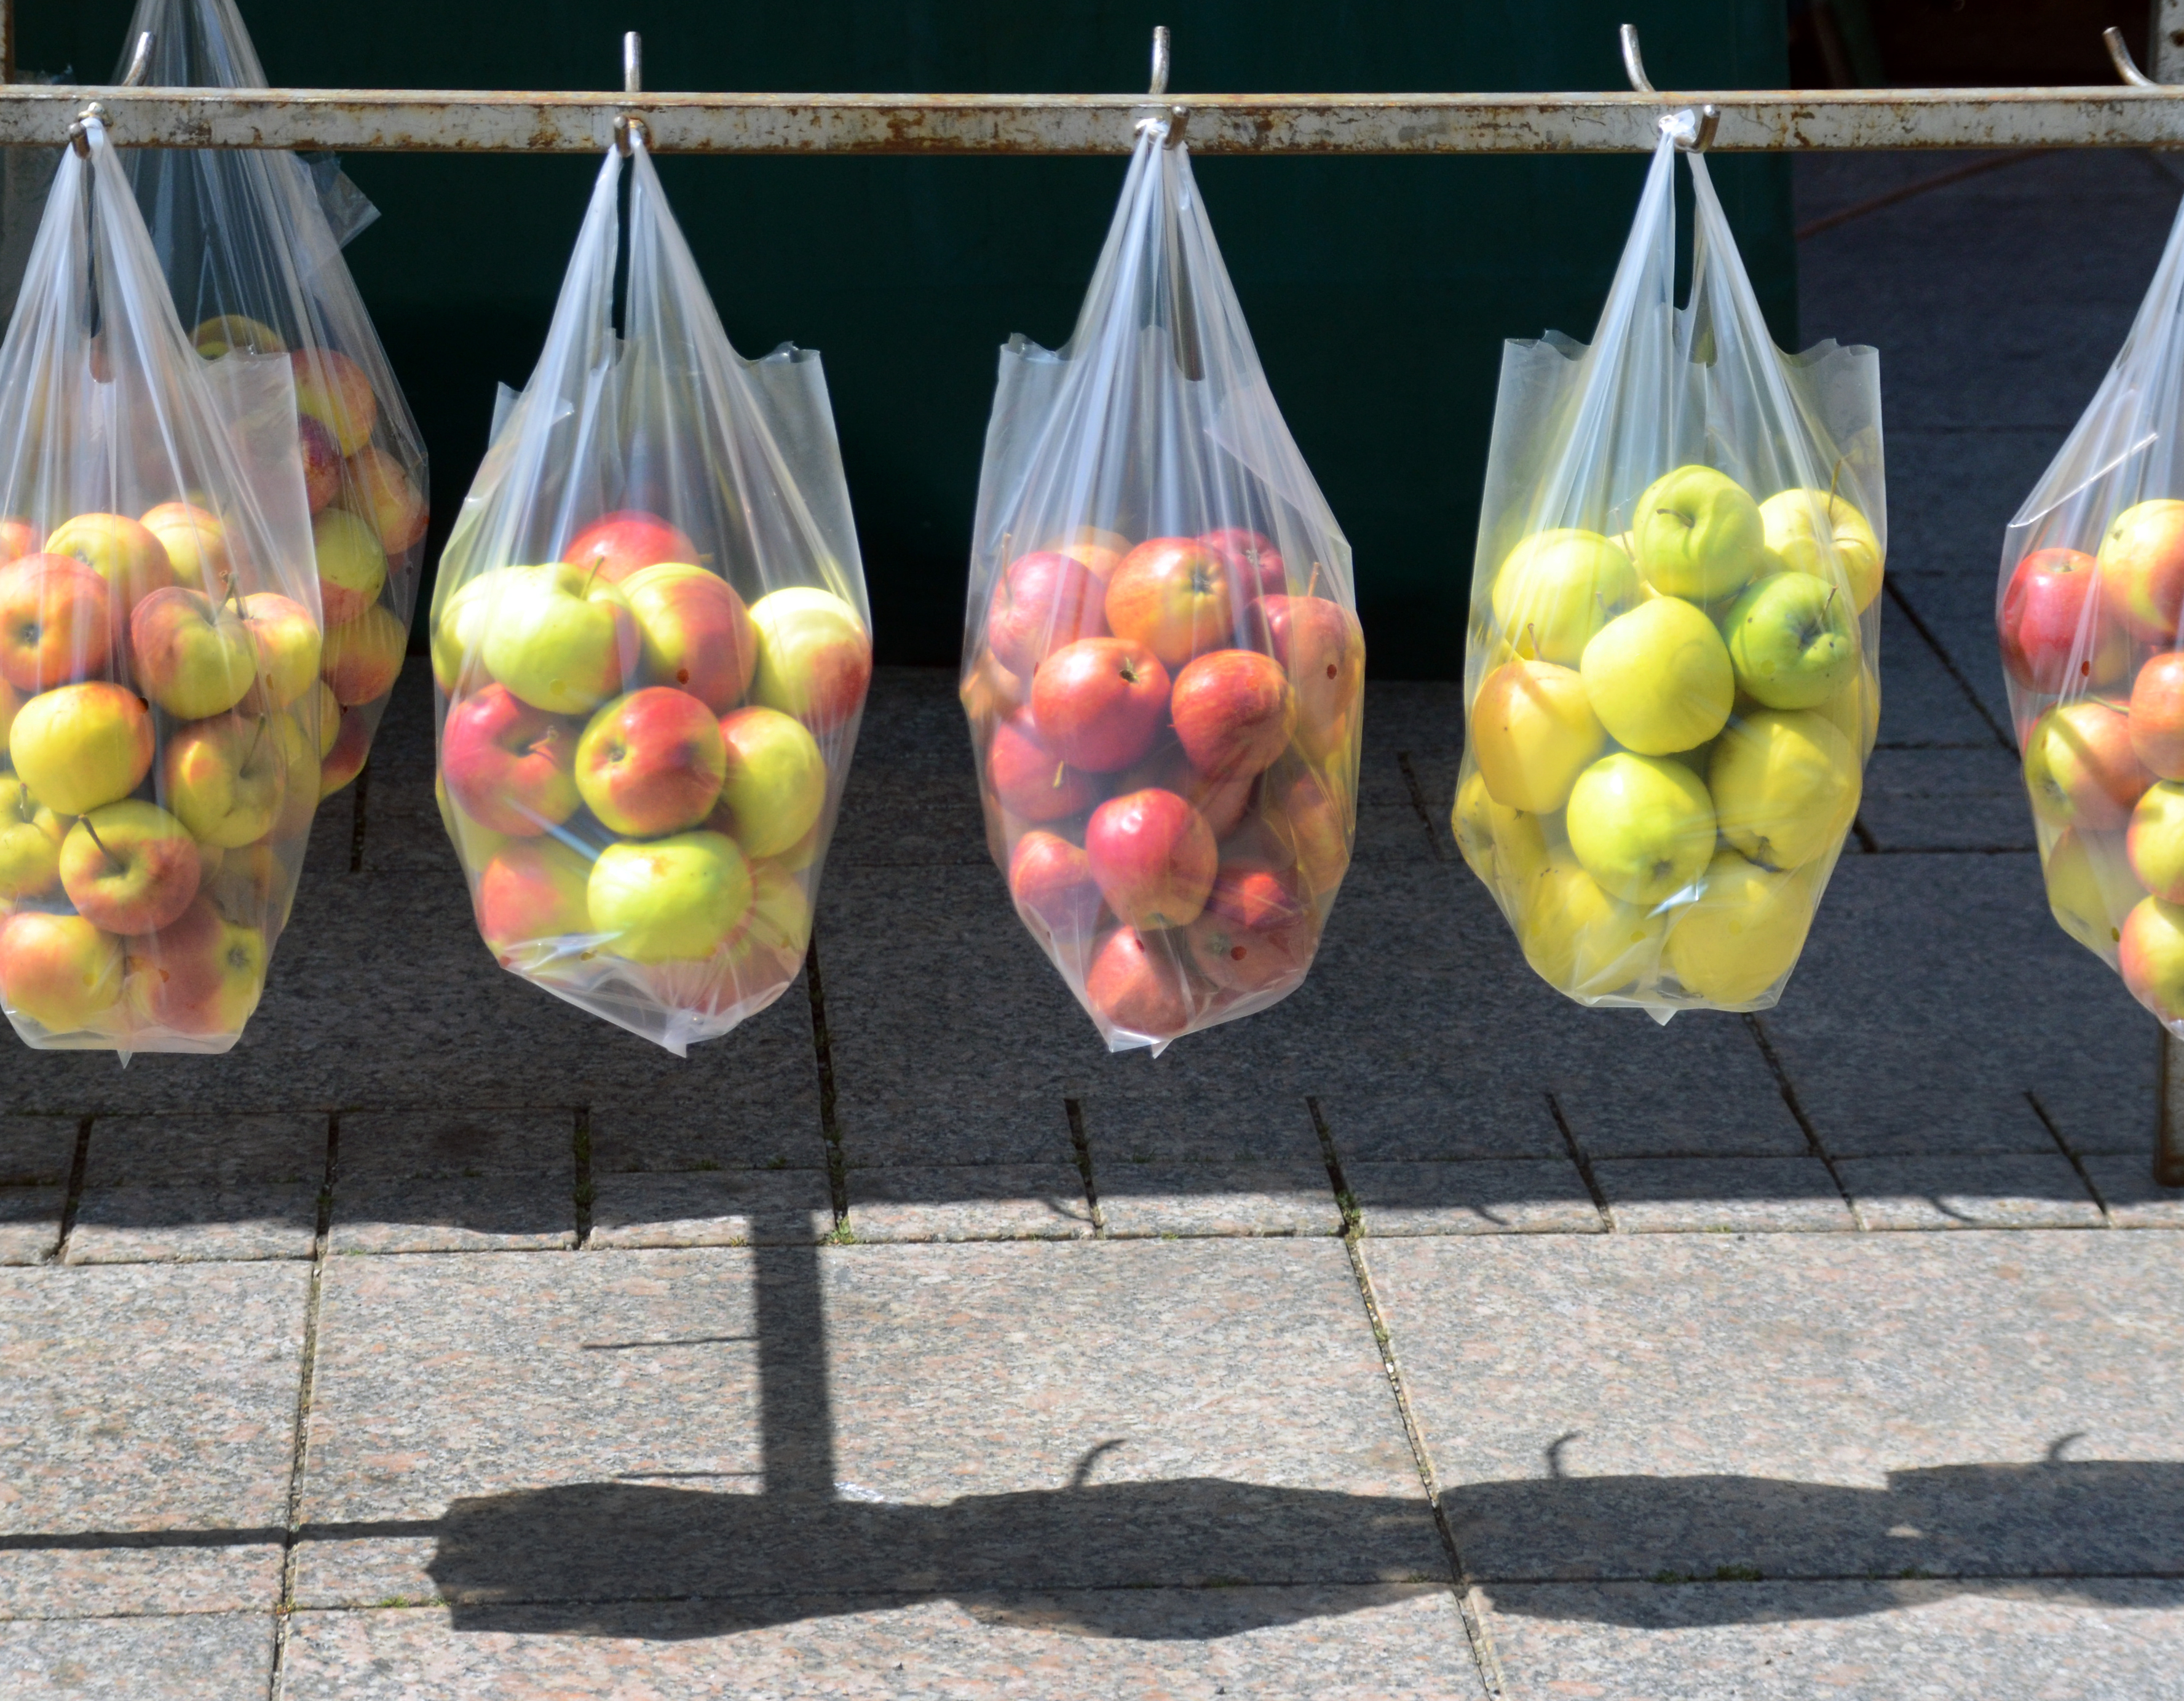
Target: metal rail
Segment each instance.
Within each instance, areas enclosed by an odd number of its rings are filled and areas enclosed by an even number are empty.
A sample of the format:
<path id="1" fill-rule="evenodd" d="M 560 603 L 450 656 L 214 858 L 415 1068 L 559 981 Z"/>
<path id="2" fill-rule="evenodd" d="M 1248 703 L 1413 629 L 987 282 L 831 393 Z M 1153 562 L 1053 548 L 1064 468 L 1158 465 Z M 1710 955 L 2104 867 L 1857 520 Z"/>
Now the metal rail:
<path id="1" fill-rule="evenodd" d="M 1595 153 L 1650 150 L 1662 112 L 1711 104 L 1720 114 L 1711 151 L 1958 148 L 2141 148 L 2184 145 L 2184 90 L 2155 86 L 1663 92 L 1167 95 L 878 95 L 292 89 L 230 90 L 10 85 L 0 88 L 0 145 L 58 144 L 81 109 L 95 99 L 120 145 L 472 153 L 596 153 L 614 140 L 618 121 L 641 118 L 655 153 L 733 154 L 1099 155 L 1128 153 L 1138 120 L 1179 104 L 1190 112 L 1190 146 L 1198 154 Z"/>

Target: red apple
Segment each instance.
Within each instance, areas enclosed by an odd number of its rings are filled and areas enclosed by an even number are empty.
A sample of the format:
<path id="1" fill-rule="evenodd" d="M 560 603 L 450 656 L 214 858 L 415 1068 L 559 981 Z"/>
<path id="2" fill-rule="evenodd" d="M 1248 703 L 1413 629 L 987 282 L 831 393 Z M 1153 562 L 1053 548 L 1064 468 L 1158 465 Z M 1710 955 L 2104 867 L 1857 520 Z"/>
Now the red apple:
<path id="1" fill-rule="evenodd" d="M 1242 527 L 1222 527 L 1203 533 L 1197 541 L 1215 553 L 1228 567 L 1245 602 L 1262 595 L 1278 595 L 1287 591 L 1285 563 L 1273 540 L 1260 533 Z"/>
<path id="2" fill-rule="evenodd" d="M 330 628 L 324 635 L 320 671 L 338 700 L 345 708 L 373 701 L 388 693 L 399 672 L 406 649 L 407 630 L 400 618 L 382 604 L 374 604 L 353 620 Z"/>
<path id="3" fill-rule="evenodd" d="M 254 717 L 227 715 L 190 722 L 172 732 L 160 756 L 161 799 L 203 847 L 239 848 L 265 837 L 281 815 L 285 784 L 283 742 L 270 732 L 270 712 Z"/>
<path id="4" fill-rule="evenodd" d="M 1085 846 L 1093 876 L 1109 906 L 1123 923 L 1133 927 L 1163 929 L 1187 926 L 1200 913 L 1212 885 L 1218 862 L 1215 839 L 1203 817 L 1184 799 L 1170 791 L 1147 789 L 1110 800 L 1094 811 L 1087 826 Z"/>
<path id="5" fill-rule="evenodd" d="M 577 739 L 567 722 L 523 703 L 502 686 L 493 685 L 456 705 L 448 712 L 442 743 L 442 765 L 452 797 L 468 817 L 488 829 L 517 837 L 535 837 L 573 816 L 582 801 L 572 774 Z"/>
<path id="6" fill-rule="evenodd" d="M 2132 687 L 2128 710 L 2131 743 L 2139 762 L 2161 779 L 2184 779 L 2184 651 L 2167 651 L 2152 657 L 2140 670 Z"/>
<path id="7" fill-rule="evenodd" d="M 1298 893 L 1293 877 L 1268 867 L 1225 862 L 1217 872 L 1204 910 L 1188 929 L 1187 940 L 1197 968 L 1215 985 L 1251 994 L 1301 980 L 1312 959 L 1317 943 L 1317 923 L 1312 907 Z"/>
<path id="8" fill-rule="evenodd" d="M 34 1021 L 51 1034 L 79 1031 L 93 1025 L 114 1009 L 123 994 L 122 942 L 81 917 L 26 910 L 0 919 L 0 1000 L 11 1012 Z"/>
<path id="9" fill-rule="evenodd" d="M 1052 651 L 1078 639 L 1106 635 L 1103 585 L 1078 558 L 1058 552 L 1041 551 L 1025 555 L 1011 562 L 995 585 L 988 615 L 987 634 L 991 651 L 1001 666 L 1017 675 L 1030 675 Z"/>
<path id="10" fill-rule="evenodd" d="M 592 570 L 609 583 L 618 583 L 644 568 L 663 561 L 699 565 L 698 548 L 686 534 L 655 515 L 634 510 L 610 513 L 578 533 L 571 541 L 561 559 Z"/>
<path id="11" fill-rule="evenodd" d="M 759 657 L 757 633 L 742 598 L 726 580 L 706 568 L 684 563 L 661 563 L 639 570 L 621 583 L 638 627 L 646 678 L 654 684 L 677 687 L 701 700 L 718 717 L 733 707 L 749 688 Z"/>
<path id="12" fill-rule="evenodd" d="M 2058 825 L 2075 825 L 2093 832 L 2120 828 L 2152 778 L 2135 757 L 2128 714 L 2108 703 L 2090 699 L 2059 705 L 2042 714 L 2026 736 L 2023 766 L 2025 780 L 2036 809 Z"/>
<path id="13" fill-rule="evenodd" d="M 556 839 L 548 838 L 510 843 L 488 862 L 479 875 L 475 902 L 479 930 L 487 945 L 504 962 L 515 949 L 528 943 L 590 932 L 587 890 L 591 865 L 588 858 Z"/>
<path id="14" fill-rule="evenodd" d="M 1150 934 L 1128 926 L 1116 929 L 1100 944 L 1085 979 L 1085 997 L 1096 1015 L 1111 1027 L 1157 1040 L 1170 1040 L 1189 1029 L 1196 1001 L 1175 939 L 1171 935 Z"/>
<path id="15" fill-rule="evenodd" d="M 1125 772 L 1115 788 L 1119 795 L 1155 787 L 1182 795 L 1205 817 L 1217 839 L 1225 839 L 1242 822 L 1250 807 L 1257 778 L 1252 773 L 1228 778 L 1209 778 L 1193 766 L 1180 744 L 1172 741 L 1160 746 Z"/>
<path id="16" fill-rule="evenodd" d="M 332 432 L 317 420 L 307 415 L 298 415 L 299 449 L 309 510 L 315 516 L 331 505 L 341 492 L 344 461 Z"/>
<path id="17" fill-rule="evenodd" d="M 256 928 L 226 918 L 209 901 L 198 901 L 163 927 L 128 939 L 125 945 L 125 992 L 131 1011 L 145 1024 L 198 1037 L 238 1034 L 259 1000 L 266 971 L 267 949 L 265 934 Z"/>
<path id="18" fill-rule="evenodd" d="M 2101 688 L 2119 679 L 2129 659 L 2129 639 L 2113 595 L 2103 595 L 2102 575 L 2093 556 L 2075 550 L 2052 547 L 2034 551 L 2020 561 L 2006 587 L 1997 616 L 1998 637 L 2005 670 L 2020 685 L 2047 694 Z"/>
<path id="19" fill-rule="evenodd" d="M 14 560 L 39 552 L 40 534 L 27 520 L 18 517 L 0 518 L 0 563 Z"/>
<path id="20" fill-rule="evenodd" d="M 1194 767 L 1212 778 L 1246 778 L 1268 767 L 1287 746 L 1298 720 L 1297 699 L 1282 665 L 1270 656 L 1253 650 L 1232 649 L 1212 651 L 1190 661 L 1176 678 L 1169 705 L 1174 729 Z"/>
<path id="21" fill-rule="evenodd" d="M 800 718 L 814 733 L 823 737 L 841 727 L 861 709 L 872 674 L 872 644 L 855 609 L 831 592 L 812 586 L 790 586 L 763 595 L 749 611 L 759 639 L 758 662 L 749 689 L 750 701 Z"/>
<path id="22" fill-rule="evenodd" d="M 1006 811 L 1028 823 L 1052 822 L 1084 812 L 1100 799 L 1096 783 L 1084 772 L 1066 764 L 1052 745 L 1041 738 L 1031 717 L 1021 712 L 996 726 L 986 753 L 987 778 L 998 800 Z"/>
<path id="23" fill-rule="evenodd" d="M 1171 684 L 1167 669 L 1145 645 L 1124 638 L 1084 639 L 1050 654 L 1034 676 L 1030 708 L 1041 736 L 1072 765 L 1093 772 L 1113 772 L 1130 766 L 1150 749 L 1167 707 Z"/>
<path id="24" fill-rule="evenodd" d="M 1268 829 L 1283 842 L 1298 867 L 1306 893 L 1322 906 L 1333 896 L 1350 862 L 1352 826 L 1349 799 L 1332 783 L 1311 768 L 1299 767 L 1279 776 L 1269 774 L 1263 788 L 1268 800 L 1262 817 Z"/>
<path id="25" fill-rule="evenodd" d="M 1292 597 L 1279 594 L 1266 595 L 1252 611 L 1252 626 L 1266 650 L 1287 670 L 1298 699 L 1296 740 L 1308 756 L 1321 761 L 1349 745 L 1364 681 L 1365 650 L 1362 627 L 1355 615 L 1331 600 L 1315 596 Z"/>
<path id="26" fill-rule="evenodd" d="M 694 695 L 671 687 L 650 686 L 608 703 L 595 713 L 577 743 L 574 771 L 578 793 L 609 831 L 647 839 L 679 832 L 703 823 L 720 796 L 728 763 L 721 724 L 711 710 Z"/>
<path id="27" fill-rule="evenodd" d="M 2113 588 L 2122 616 L 2140 637 L 2163 645 L 2178 643 L 2180 613 L 2184 613 L 2184 500 L 2159 499 L 2135 504 L 2112 521 L 2099 546 L 2098 562 L 2105 579 Z"/>
<path id="28" fill-rule="evenodd" d="M 959 698 L 974 729 L 974 737 L 982 734 L 992 722 L 1006 717 L 1022 707 L 1028 699 L 1030 680 L 1003 668 L 989 650 L 983 651 L 959 687 Z"/>
<path id="29" fill-rule="evenodd" d="M 109 932 L 127 934 L 154 931 L 177 918 L 197 895 L 203 867 L 197 843 L 180 820 L 154 804 L 129 800 L 101 806 L 79 819 L 64 839 L 58 860 L 63 887 L 79 914 Z"/>
<path id="30" fill-rule="evenodd" d="M 335 726 L 330 742 L 321 732 L 322 759 L 319 781 L 319 795 L 322 799 L 341 790 L 354 780 L 369 758 L 373 726 L 370 705 L 337 710 L 337 716 L 326 717 Z"/>
<path id="31" fill-rule="evenodd" d="M 1196 655 L 1234 641 L 1234 618 L 1236 605 L 1226 562 L 1195 538 L 1162 538 L 1142 543 L 1127 555 L 1108 581 L 1104 605 L 1107 626 L 1116 637 L 1144 645 L 1169 669 L 1178 668 Z"/>
<path id="32" fill-rule="evenodd" d="M 341 505 L 359 515 L 373 527 L 383 550 L 390 556 L 402 554 L 423 538 L 429 521 L 428 505 L 393 455 L 369 444 L 349 457 L 343 470 Z"/>
<path id="33" fill-rule="evenodd" d="M 1084 850 L 1051 832 L 1031 831 L 1020 838 L 1010 859 L 1007 883 L 1018 909 L 1065 940 L 1078 939 L 1090 932 L 1103 903 Z"/>
<path id="34" fill-rule="evenodd" d="M 118 514 L 92 513 L 75 516 L 53 533 L 44 543 L 45 554 L 71 556 L 99 573 L 107 583 L 113 600 L 113 621 L 118 629 L 125 629 L 137 603 L 157 590 L 176 583 L 174 571 L 160 540 L 139 521 Z"/>
<path id="35" fill-rule="evenodd" d="M 71 557 L 33 554 L 0 567 L 0 677 L 20 691 L 32 693 L 106 672 L 115 639 L 110 592 L 103 577 Z"/>
<path id="36" fill-rule="evenodd" d="M 298 413 L 327 428 L 343 456 L 355 455 L 370 439 L 376 420 L 377 404 L 368 377 L 354 360 L 334 349 L 307 347 L 290 354 Z"/>

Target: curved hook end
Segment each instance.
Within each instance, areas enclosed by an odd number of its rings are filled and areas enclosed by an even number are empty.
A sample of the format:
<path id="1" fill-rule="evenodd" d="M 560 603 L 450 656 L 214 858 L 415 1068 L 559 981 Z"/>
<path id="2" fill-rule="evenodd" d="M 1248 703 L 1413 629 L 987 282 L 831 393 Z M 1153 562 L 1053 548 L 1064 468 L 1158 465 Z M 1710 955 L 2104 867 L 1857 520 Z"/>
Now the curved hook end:
<path id="1" fill-rule="evenodd" d="M 1649 94 L 1656 92 L 1645 70 L 1641 53 L 1637 25 L 1625 22 L 1619 27 L 1619 41 L 1626 75 L 1634 91 Z"/>
<path id="2" fill-rule="evenodd" d="M 2153 88 L 2164 86 L 2144 73 L 2135 61 L 2120 29 L 2111 25 L 2103 31 L 2103 39 L 2112 63 L 2121 81 L 2131 86 Z"/>
<path id="3" fill-rule="evenodd" d="M 147 31 L 138 36 L 128 67 L 122 80 L 123 87 L 139 86 L 146 75 L 153 39 L 153 32 Z"/>
<path id="4" fill-rule="evenodd" d="M 1156 98 L 1165 93 L 1168 85 L 1171 64 L 1171 40 L 1169 28 L 1164 25 L 1154 27 L 1152 37 L 1150 94 Z"/>

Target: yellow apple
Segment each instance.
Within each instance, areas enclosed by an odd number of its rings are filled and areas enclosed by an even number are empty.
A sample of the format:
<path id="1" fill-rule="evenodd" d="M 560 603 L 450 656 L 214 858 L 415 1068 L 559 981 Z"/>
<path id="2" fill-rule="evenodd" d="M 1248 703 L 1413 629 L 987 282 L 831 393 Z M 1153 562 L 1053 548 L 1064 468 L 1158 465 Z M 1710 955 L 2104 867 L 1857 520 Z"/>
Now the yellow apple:
<path id="1" fill-rule="evenodd" d="M 1757 503 L 1738 482 L 1713 467 L 1693 464 L 1677 468 L 1658 478 L 1641 494 L 1633 510 L 1631 532 L 1637 546 L 1637 567 L 1647 583 L 1659 592 L 1715 604 L 1739 591 L 1766 564 L 1764 529 Z"/>
<path id="2" fill-rule="evenodd" d="M 2120 928 L 2117 956 L 2120 973 L 2131 994 L 2165 1023 L 2184 1021 L 2184 908 L 2149 895 L 2131 910 Z"/>
<path id="3" fill-rule="evenodd" d="M 1639 579 L 1628 555 L 1614 543 L 1594 532 L 1557 527 L 1525 537 L 1509 553 L 1496 572 L 1490 596 L 1496 626 L 1519 655 L 1574 666 L 1591 637 L 1609 621 L 1638 601 Z"/>
<path id="4" fill-rule="evenodd" d="M 1799 488 L 1778 492 L 1759 505 L 1767 546 L 1786 568 L 1846 584 L 1858 611 L 1868 608 L 1880 591 L 1884 561 L 1877 536 L 1865 516 L 1844 497 L 1819 490 Z"/>
<path id="5" fill-rule="evenodd" d="M 1749 859 L 1776 870 L 1797 867 L 1830 852 L 1849 828 L 1859 801 L 1861 774 L 1857 756 L 1848 742 L 1825 717 L 1815 711 L 1768 711 L 1741 717 L 1729 726 L 1712 752 L 1707 776 L 1724 839 Z"/>
<path id="6" fill-rule="evenodd" d="M 1531 966 L 1549 984 L 1575 996 L 1600 996 L 1622 990 L 1648 974 L 1659 948 L 1663 926 L 1662 918 L 1611 896 L 1581 868 L 1564 859 L 1552 859 L 1526 882 L 1519 912 L 1519 941 Z"/>
<path id="7" fill-rule="evenodd" d="M 1787 872 L 1764 869 L 1731 849 L 1719 849 L 1708 867 L 1699 898 L 1679 912 L 1668 933 L 1663 961 L 1686 991 L 1716 1005 L 1733 1007 L 1751 1003 L 1790 971 L 1802 949 L 1814 912 L 1818 863 Z"/>
<path id="8" fill-rule="evenodd" d="M 1563 806 L 1577 777 L 1602 749 L 1606 736 L 1588 701 L 1582 679 L 1575 670 L 1543 661 L 1516 661 L 1497 668 L 1483 680 L 1474 700 L 1468 728 L 1473 752 L 1491 797 L 1505 806 L 1533 813 L 1549 813 Z"/>
<path id="9" fill-rule="evenodd" d="M 1644 755 L 1665 756 L 1704 745 L 1723 728 L 1735 699 L 1735 677 L 1727 648 L 1713 623 L 1698 606 L 1677 596 L 1662 594 L 1613 619 L 1585 647 L 1580 669 L 1592 709 L 1609 736 L 1630 750 Z"/>
<path id="10" fill-rule="evenodd" d="M 1460 786 L 1451 813 L 1451 824 L 1460 851 L 1470 869 L 1488 885 L 1514 893 L 1544 867 L 1549 851 L 1538 816 L 1511 809 L 1495 801 L 1487 789 L 1483 773 L 1474 768 Z"/>
<path id="11" fill-rule="evenodd" d="M 1618 752 L 1603 757 L 1584 771 L 1570 792 L 1565 823 L 1571 849 L 1580 865 L 1612 896 L 1641 906 L 1655 906 L 1691 884 L 1708 865 L 1716 846 L 1715 811 L 1707 787 L 1689 767 L 1669 759 Z"/>
<path id="12" fill-rule="evenodd" d="M 2131 873 L 2125 845 L 2117 834 L 2086 833 L 2070 827 L 2058 836 L 2044 858 L 2043 874 L 2051 912 L 2066 934 L 2113 967 L 2117 966 L 2121 926 L 2126 917 L 2147 895 Z"/>
<path id="13" fill-rule="evenodd" d="M 1880 685 L 1876 674 L 1869 663 L 1852 674 L 1834 696 L 1819 705 L 1817 711 L 1856 745 L 1862 761 L 1871 754 L 1875 742 L 1881 709 Z"/>

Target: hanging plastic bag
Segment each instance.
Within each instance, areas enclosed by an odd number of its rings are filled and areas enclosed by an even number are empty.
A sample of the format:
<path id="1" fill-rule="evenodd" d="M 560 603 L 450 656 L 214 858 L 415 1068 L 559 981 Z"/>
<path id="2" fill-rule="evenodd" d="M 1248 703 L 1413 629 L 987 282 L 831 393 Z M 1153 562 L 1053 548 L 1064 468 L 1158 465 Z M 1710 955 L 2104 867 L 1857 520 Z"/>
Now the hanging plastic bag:
<path id="1" fill-rule="evenodd" d="M 2132 996 L 2184 1037 L 2184 254 L 2182 212 L 2126 340 L 2087 409 L 2007 529 L 1996 605 L 1999 644 L 2051 911 L 2066 932 L 2120 973 Z"/>
<path id="2" fill-rule="evenodd" d="M 989 845 L 1022 917 L 1113 1049 L 1165 1046 L 1181 1034 L 1263 1010 L 1295 990 L 1306 973 L 1352 849 L 1364 655 L 1351 588 L 1350 550 L 1275 406 L 1195 185 L 1186 149 L 1163 120 L 1142 123 L 1119 204 L 1071 340 L 1052 354 L 1016 337 L 1004 349 L 981 481 L 970 582 L 961 690 L 978 759 Z"/>
<path id="3" fill-rule="evenodd" d="M 433 639 L 443 817 L 470 879 L 479 931 L 504 966 L 550 992 L 674 1051 L 724 1033 L 779 996 L 797 974 L 871 672 L 868 610 L 850 510 L 818 355 L 788 345 L 753 363 L 732 349 L 632 125 L 625 338 L 611 323 L 622 156 L 610 148 L 598 179 L 540 360 L 526 389 L 504 410 L 443 558 L 435 593 Z"/>
<path id="4" fill-rule="evenodd" d="M 1674 160 L 1696 129 L 1688 112 L 1665 119 L 1632 229 L 1591 347 L 1557 336 L 1507 344 L 1482 505 L 1466 667 L 1466 744 L 1452 821 L 1466 862 L 1494 893 L 1536 973 L 1582 1004 L 1642 1006 L 1664 1023 L 1680 1008 L 1761 1009 L 1778 1001 L 1855 812 L 1879 713 L 1877 649 L 1886 530 L 1877 354 L 1827 343 L 1791 357 L 1774 347 L 1699 153 L 1689 152 L 1696 216 L 1689 305 L 1675 309 Z"/>
<path id="5" fill-rule="evenodd" d="M 294 388 L 287 361 L 252 356 L 207 366 L 183 332 L 124 171 L 98 120 L 83 120 L 81 152 L 64 153 L 0 359 L 0 1005 L 32 1047 L 218 1052 L 232 1046 L 258 1000 L 300 867 L 319 794 L 320 613 L 302 474 L 294 450 Z M 162 542 L 181 516 L 195 529 L 195 549 Z"/>
<path id="6" fill-rule="evenodd" d="M 310 163 L 276 149 L 128 149 L 123 159 L 181 317 L 201 357 L 214 361 L 231 352 L 286 355 L 293 367 L 297 405 L 295 432 L 312 518 L 312 540 L 327 627 L 321 674 L 322 785 L 328 795 L 350 784 L 363 766 L 405 653 L 428 523 L 426 448 L 339 249 L 376 214 L 330 159 Z M 125 69 L 141 34 L 152 37 L 145 81 L 155 86 L 265 88 L 266 79 L 232 0 L 138 0 L 122 60 Z M 173 550 L 203 547 L 184 514 L 162 532 Z"/>

